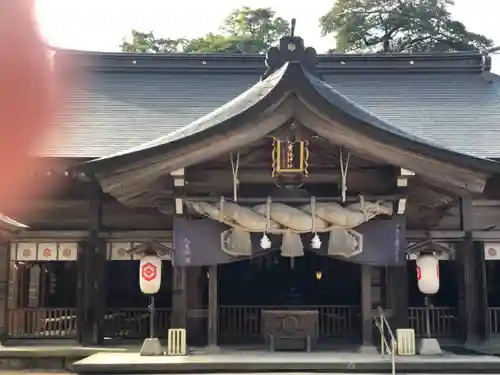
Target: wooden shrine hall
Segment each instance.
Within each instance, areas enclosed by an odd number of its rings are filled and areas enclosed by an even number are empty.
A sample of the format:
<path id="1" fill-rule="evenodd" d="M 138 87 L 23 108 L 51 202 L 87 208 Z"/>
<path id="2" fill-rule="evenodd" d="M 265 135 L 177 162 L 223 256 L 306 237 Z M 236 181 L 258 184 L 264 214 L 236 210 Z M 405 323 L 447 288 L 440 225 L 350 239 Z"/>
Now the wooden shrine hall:
<path id="1" fill-rule="evenodd" d="M 114 340 L 146 338 L 149 325 L 148 298 L 140 293 L 138 264 L 143 249 L 162 250 L 162 285 L 156 297 L 156 332 L 163 338 L 169 328 L 186 328 L 190 345 L 264 344 L 266 337 L 283 334 L 277 324 L 292 317 L 300 323 L 293 329 L 310 334 L 317 343 L 340 342 L 370 346 L 377 342 L 372 322 L 375 309 L 383 308 L 393 328 L 414 328 L 417 334 L 463 342 L 492 340 L 500 331 L 499 281 L 495 272 L 500 263 L 500 153 L 500 78 L 491 72 L 491 59 L 480 52 L 437 54 L 318 55 L 298 37 L 290 35 L 265 55 L 229 55 L 107 54 L 56 50 L 53 67 L 61 74 L 77 74 L 78 79 L 64 97 L 67 106 L 58 114 L 58 127 L 69 136 L 61 143 L 46 144 L 39 156 L 58 160 L 53 169 L 32 172 L 34 182 L 49 178 L 62 187 L 58 193 L 32 202 L 33 212 L 16 219 L 30 226 L 4 240 L 7 289 L 0 296 L 7 314 L 1 323 L 4 341 L 69 338 L 90 346 Z M 422 254 L 432 256 L 438 264 L 438 287 L 424 296 Z"/>

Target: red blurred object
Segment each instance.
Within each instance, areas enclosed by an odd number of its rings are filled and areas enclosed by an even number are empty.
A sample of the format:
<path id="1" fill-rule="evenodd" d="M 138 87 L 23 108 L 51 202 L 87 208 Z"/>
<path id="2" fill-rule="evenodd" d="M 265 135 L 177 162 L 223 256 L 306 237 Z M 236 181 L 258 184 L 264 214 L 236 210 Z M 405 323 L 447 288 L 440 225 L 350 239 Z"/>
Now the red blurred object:
<path id="1" fill-rule="evenodd" d="M 56 105 L 56 101 L 54 73 L 51 68 L 46 47 L 39 35 L 33 13 L 33 0 L 2 0 L 0 6 L 0 50 L 2 54 L 0 60 L 0 211 L 19 212 L 27 208 L 22 205 L 23 197 L 37 195 L 47 191 L 50 186 L 35 186 L 29 183 L 29 171 L 40 168 L 41 159 L 32 157 L 33 150 L 43 134 L 51 126 Z"/>

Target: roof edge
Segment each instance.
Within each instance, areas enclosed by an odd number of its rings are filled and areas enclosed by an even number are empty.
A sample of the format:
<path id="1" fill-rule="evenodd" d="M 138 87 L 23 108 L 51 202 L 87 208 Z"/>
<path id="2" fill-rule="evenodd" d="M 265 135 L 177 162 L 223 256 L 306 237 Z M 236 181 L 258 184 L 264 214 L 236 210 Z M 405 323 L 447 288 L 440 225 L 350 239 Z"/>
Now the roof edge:
<path id="1" fill-rule="evenodd" d="M 323 113 L 332 114 L 332 107 L 339 110 L 348 118 L 357 120 L 357 124 L 364 133 L 378 139 L 388 142 L 388 144 L 402 144 L 409 150 L 417 153 L 429 155 L 444 162 L 451 162 L 463 167 L 473 169 L 477 169 L 490 174 L 500 174 L 500 163 L 491 159 L 481 158 L 468 154 L 463 153 L 447 148 L 424 139 L 410 134 L 395 127 L 389 122 L 381 119 L 342 94 L 320 79 L 306 71 L 303 66 L 296 64 L 291 64 L 292 69 L 301 70 L 301 74 L 294 74 L 294 84 L 299 88 L 299 92 L 306 95 L 310 100 L 311 105 L 318 109 Z M 344 105 L 332 104 L 312 81 L 317 81 L 323 85 L 327 86 L 329 90 L 336 93 L 338 99 L 342 101 Z M 364 112 L 361 116 L 346 110 L 346 103 L 351 106 L 356 107 Z M 336 116 L 331 115 L 332 121 L 334 121 Z M 398 131 L 389 131 L 389 127 Z"/>
<path id="2" fill-rule="evenodd" d="M 182 72 L 191 73 L 262 73 L 265 69 L 265 54 L 230 54 L 212 53 L 194 54 L 178 53 L 173 54 L 155 53 L 98 52 L 62 49 L 55 49 L 54 61 L 55 67 L 68 65 L 72 68 L 87 69 L 93 71 L 126 72 L 167 72 L 178 73 Z M 465 51 L 467 52 L 435 53 L 347 54 L 341 53 L 323 54 L 317 55 L 317 67 L 318 73 L 365 73 L 386 72 L 390 73 L 413 72 L 418 73 L 474 72 L 478 73 L 487 70 L 488 66 L 481 51 Z"/>

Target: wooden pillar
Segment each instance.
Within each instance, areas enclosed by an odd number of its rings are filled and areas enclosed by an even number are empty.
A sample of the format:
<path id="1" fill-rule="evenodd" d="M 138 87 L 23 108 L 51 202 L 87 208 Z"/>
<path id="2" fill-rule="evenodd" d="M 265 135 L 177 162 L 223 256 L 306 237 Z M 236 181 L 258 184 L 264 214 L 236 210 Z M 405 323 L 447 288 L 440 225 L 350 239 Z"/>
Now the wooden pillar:
<path id="1" fill-rule="evenodd" d="M 10 251 L 8 243 L 2 241 L 0 244 L 0 344 L 4 342 L 7 338 L 8 334 L 8 318 L 7 314 L 9 295 L 10 259 L 9 255 Z"/>
<path id="2" fill-rule="evenodd" d="M 392 311 L 391 325 L 394 332 L 400 328 L 409 328 L 408 293 L 408 274 L 406 260 L 404 264 L 388 268 L 388 282 L 389 306 Z"/>
<path id="3" fill-rule="evenodd" d="M 203 270 L 201 266 L 193 266 L 191 267 L 186 267 L 186 295 L 188 312 L 187 316 L 188 344 L 195 346 L 202 346 L 206 344 L 206 330 L 204 325 L 206 317 L 205 311 L 203 309 L 203 292 L 200 286 L 200 279 L 206 275 L 203 275 Z"/>
<path id="4" fill-rule="evenodd" d="M 372 290 L 372 267 L 368 265 L 363 264 L 361 267 L 361 320 L 362 328 L 361 326 L 362 340 L 362 350 L 374 347 L 373 334 L 373 323 Z"/>
<path id="5" fill-rule="evenodd" d="M 78 271 L 77 298 L 77 335 L 80 342 L 85 345 L 98 345 L 102 343 L 104 335 L 105 291 L 104 281 L 105 277 L 106 247 L 104 241 L 98 237 L 101 229 L 102 215 L 102 193 L 99 185 L 94 181 L 90 182 L 89 196 L 90 206 L 89 233 L 87 238 L 80 243 L 78 254 Z"/>
<path id="6" fill-rule="evenodd" d="M 211 265 L 208 270 L 209 279 L 208 292 L 208 345 L 211 349 L 217 347 L 218 343 L 218 313 L 219 309 L 218 304 L 218 265 Z"/>
<path id="7" fill-rule="evenodd" d="M 479 314 L 479 335 L 481 340 L 488 340 L 490 333 L 490 327 L 488 307 L 489 306 L 488 295 L 488 288 L 487 269 L 486 260 L 484 254 L 484 242 L 480 243 L 475 243 L 475 256 L 477 268 L 477 272 L 479 273 L 478 280 L 478 287 L 479 305 L 480 309 Z"/>
<path id="8" fill-rule="evenodd" d="M 172 328 L 187 328 L 187 309 L 186 286 L 186 271 L 185 267 L 179 266 L 174 265 L 173 270 L 173 279 L 172 302 Z"/>
<path id="9" fill-rule="evenodd" d="M 186 281 L 186 267 L 176 264 L 174 252 L 173 269 L 173 273 L 172 308 L 172 328 L 187 328 L 187 308 Z M 181 197 L 184 196 L 185 186 L 184 168 L 171 173 L 173 180 L 175 215 L 181 216 L 184 215 L 184 209 L 183 202 Z M 173 232 L 174 240 L 174 245 L 176 242 L 175 220 L 174 220 Z M 184 249 L 176 249 L 175 250 L 181 251 Z"/>
<path id="10" fill-rule="evenodd" d="M 458 294 L 458 304 L 459 316 L 462 338 L 466 343 L 474 343 L 480 340 L 484 340 L 487 334 L 486 330 L 487 326 L 486 316 L 487 312 L 487 295 L 484 258 L 482 250 L 479 244 L 473 242 L 472 235 L 473 226 L 472 217 L 472 201 L 470 197 L 461 199 L 461 219 L 462 229 L 465 233 L 464 238 L 457 248 L 457 264 Z"/>
<path id="11" fill-rule="evenodd" d="M 104 340 L 105 320 L 106 301 L 105 270 L 107 258 L 106 246 L 106 242 L 96 236 L 92 245 L 93 249 L 93 257 L 92 272 L 94 273 L 93 280 L 94 284 L 93 293 L 94 298 L 92 308 L 94 317 L 92 343 L 95 345 L 102 345 Z"/>
<path id="12" fill-rule="evenodd" d="M 40 306 L 40 284 L 41 268 L 39 264 L 33 263 L 29 269 L 28 305 L 28 307 L 32 308 L 36 308 Z"/>
<path id="13" fill-rule="evenodd" d="M 90 296 L 88 292 L 89 288 L 89 279 L 88 274 L 90 270 L 88 253 L 89 255 L 88 243 L 85 241 L 80 241 L 78 245 L 77 262 L 77 292 L 76 321 L 77 341 L 82 344 L 85 344 L 89 342 L 88 335 L 90 328 L 88 325 L 88 307 L 90 302 L 89 300 Z"/>

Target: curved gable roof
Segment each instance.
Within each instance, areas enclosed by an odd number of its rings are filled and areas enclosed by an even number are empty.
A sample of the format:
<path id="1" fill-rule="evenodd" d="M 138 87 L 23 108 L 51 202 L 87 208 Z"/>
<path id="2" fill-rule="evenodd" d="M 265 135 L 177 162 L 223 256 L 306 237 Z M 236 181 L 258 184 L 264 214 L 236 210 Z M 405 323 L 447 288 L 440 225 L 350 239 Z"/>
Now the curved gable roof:
<path id="1" fill-rule="evenodd" d="M 82 165 L 83 170 L 94 174 L 100 180 L 105 190 L 116 195 L 121 193 L 128 197 L 138 194 L 137 189 L 155 181 L 159 176 L 222 154 L 258 139 L 279 127 L 292 118 L 299 119 L 302 124 L 332 142 L 359 152 L 375 156 L 390 163 L 410 169 L 442 184 L 472 191 L 482 191 L 489 176 L 500 172 L 500 163 L 455 152 L 405 132 L 388 122 L 381 119 L 346 97 L 321 80 L 307 72 L 299 62 L 288 62 L 280 69 L 263 81 L 259 82 L 230 102 L 184 127 L 168 135 L 123 152 L 95 160 Z M 211 142 L 217 142 L 218 147 L 210 147 Z"/>

